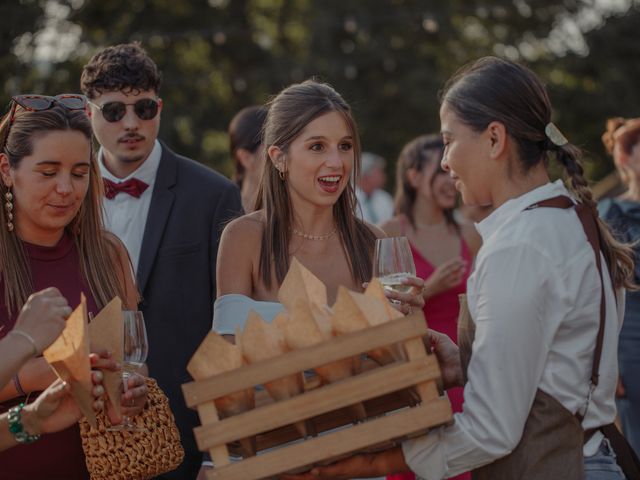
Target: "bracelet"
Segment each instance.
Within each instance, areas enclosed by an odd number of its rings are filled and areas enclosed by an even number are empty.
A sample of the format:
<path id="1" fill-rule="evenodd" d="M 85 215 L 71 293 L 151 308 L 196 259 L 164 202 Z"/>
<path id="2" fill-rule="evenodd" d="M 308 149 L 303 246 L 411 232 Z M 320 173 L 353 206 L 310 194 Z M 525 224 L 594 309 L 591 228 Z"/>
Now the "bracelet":
<path id="1" fill-rule="evenodd" d="M 32 435 L 26 432 L 22 423 L 21 414 L 21 410 L 25 407 L 24 403 L 20 403 L 20 404 L 8 410 L 8 422 L 9 430 L 13 435 L 16 441 L 21 444 L 25 444 L 32 443 L 39 439 L 41 435 Z"/>
<path id="2" fill-rule="evenodd" d="M 19 374 L 17 372 L 12 378 L 12 382 L 17 392 L 20 396 L 27 396 L 27 393 L 26 393 L 21 385 L 19 378 Z"/>
<path id="3" fill-rule="evenodd" d="M 23 337 L 24 338 L 29 341 L 33 349 L 33 352 L 32 356 L 37 356 L 38 354 L 38 348 L 35 341 L 31 335 L 21 330 L 13 328 L 7 335 L 12 334 L 16 334 Z"/>

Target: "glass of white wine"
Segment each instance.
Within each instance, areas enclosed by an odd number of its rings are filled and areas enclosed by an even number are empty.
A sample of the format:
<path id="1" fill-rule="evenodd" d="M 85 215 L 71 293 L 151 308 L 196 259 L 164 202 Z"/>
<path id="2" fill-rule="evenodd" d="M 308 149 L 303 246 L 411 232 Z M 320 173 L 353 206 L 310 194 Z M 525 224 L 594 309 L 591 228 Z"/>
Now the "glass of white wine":
<path id="1" fill-rule="evenodd" d="M 143 315 L 141 311 L 129 311 L 122 311 L 124 327 L 124 345 L 123 368 L 123 380 L 124 392 L 126 392 L 128 387 L 128 379 L 132 373 L 136 373 L 144 364 L 146 360 L 148 352 L 148 343 L 146 330 Z M 119 430 L 134 431 L 145 430 L 139 428 L 133 423 L 129 417 L 125 416 L 121 424 L 111 427 L 110 430 Z"/>
<path id="2" fill-rule="evenodd" d="M 414 286 L 405 284 L 402 281 L 410 276 L 415 276 L 415 265 L 408 240 L 405 236 L 382 238 L 376 240 L 373 267 L 373 276 L 378 278 L 385 289 L 402 293 L 409 293 Z M 398 304 L 401 302 L 391 299 L 392 303 Z"/>

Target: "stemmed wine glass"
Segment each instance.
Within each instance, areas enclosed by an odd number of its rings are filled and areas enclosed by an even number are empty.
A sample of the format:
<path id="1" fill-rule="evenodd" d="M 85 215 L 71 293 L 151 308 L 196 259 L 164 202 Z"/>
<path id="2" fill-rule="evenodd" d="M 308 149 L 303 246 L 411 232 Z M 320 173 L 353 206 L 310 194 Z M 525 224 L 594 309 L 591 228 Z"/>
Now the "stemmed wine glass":
<path id="1" fill-rule="evenodd" d="M 146 330 L 143 315 L 141 311 L 134 311 L 128 310 L 122 312 L 124 327 L 124 346 L 123 369 L 123 379 L 124 393 L 128 388 L 128 378 L 145 364 L 148 352 L 148 343 Z M 120 425 L 116 425 L 110 428 L 110 430 L 117 430 L 136 431 L 145 430 L 136 426 L 129 417 L 124 416 L 123 421 Z"/>
<path id="2" fill-rule="evenodd" d="M 397 237 L 380 238 L 376 240 L 373 267 L 373 276 L 378 278 L 385 289 L 402 293 L 409 293 L 413 287 L 412 285 L 403 284 L 402 281 L 410 276 L 415 276 L 416 272 L 412 254 L 407 238 L 403 236 Z M 399 301 L 391 299 L 391 302 L 397 305 Z"/>

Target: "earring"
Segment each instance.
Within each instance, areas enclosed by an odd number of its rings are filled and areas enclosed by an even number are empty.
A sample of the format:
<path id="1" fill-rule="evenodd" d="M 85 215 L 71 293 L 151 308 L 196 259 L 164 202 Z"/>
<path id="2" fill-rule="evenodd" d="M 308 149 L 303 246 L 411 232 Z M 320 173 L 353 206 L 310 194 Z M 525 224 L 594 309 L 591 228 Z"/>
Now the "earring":
<path id="1" fill-rule="evenodd" d="M 278 170 L 278 174 L 280 178 L 283 182 L 286 181 L 286 172 L 283 170 Z"/>
<path id="2" fill-rule="evenodd" d="M 5 193 L 5 207 L 7 219 L 7 223 L 6 225 L 9 232 L 11 232 L 15 229 L 12 221 L 13 219 L 13 195 L 10 190 Z"/>

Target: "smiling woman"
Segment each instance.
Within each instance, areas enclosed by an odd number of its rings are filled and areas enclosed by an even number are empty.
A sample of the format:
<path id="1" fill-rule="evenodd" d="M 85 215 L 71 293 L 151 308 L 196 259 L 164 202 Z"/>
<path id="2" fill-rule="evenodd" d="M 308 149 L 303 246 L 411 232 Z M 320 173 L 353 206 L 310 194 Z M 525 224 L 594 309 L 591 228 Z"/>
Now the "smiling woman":
<path id="1" fill-rule="evenodd" d="M 286 88 L 270 102 L 263 135 L 264 167 L 256 211 L 230 223 L 222 234 L 217 266 L 217 310 L 228 294 L 240 294 L 253 300 L 273 302 L 293 257 L 297 259 L 326 285 L 329 303 L 333 303 L 340 285 L 356 291 L 362 291 L 362 284 L 370 279 L 372 271 L 372 256 L 376 237 L 384 236 L 384 232 L 355 217 L 355 195 L 353 179 L 359 174 L 360 143 L 355 123 L 348 105 L 340 95 L 329 85 L 309 80 Z M 214 327 L 222 334 L 234 334 L 234 327 L 226 323 L 223 314 L 215 314 Z M 423 305 L 418 295 L 406 294 L 400 299 L 406 303 Z M 422 281 L 416 278 L 411 280 L 422 287 Z"/>
<path id="2" fill-rule="evenodd" d="M 126 250 L 115 238 L 104 231 L 101 214 L 101 181 L 98 168 L 92 154 L 90 122 L 85 112 L 86 100 L 82 95 L 60 95 L 56 97 L 27 95 L 13 98 L 10 113 L 5 116 L 0 127 L 0 193 L 4 204 L 0 213 L 0 336 L 11 330 L 22 307 L 32 292 L 50 287 L 56 287 L 73 308 L 79 303 L 81 291 L 86 295 L 88 310 L 95 314 L 117 294 L 130 309 L 137 305 L 137 294 Z M 0 469 L 3 479 L 46 478 L 84 479 L 88 478 L 77 424 L 58 433 L 46 435 L 37 442 L 18 446 L 0 455 Z M 43 357 L 30 359 L 9 384 L 0 390 L 0 413 L 25 400 L 26 395 L 45 390 L 56 378 Z M 129 407 L 134 396 L 136 408 L 125 413 L 129 415 L 140 412 L 146 400 L 146 385 L 139 375 L 123 400 Z"/>

